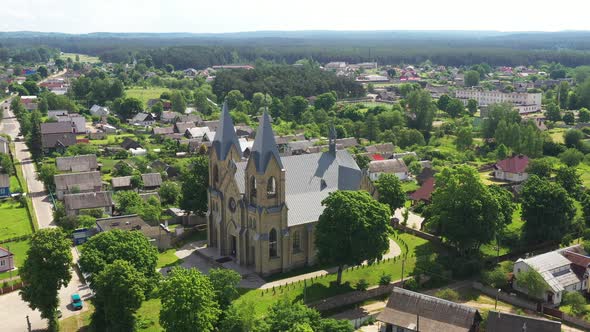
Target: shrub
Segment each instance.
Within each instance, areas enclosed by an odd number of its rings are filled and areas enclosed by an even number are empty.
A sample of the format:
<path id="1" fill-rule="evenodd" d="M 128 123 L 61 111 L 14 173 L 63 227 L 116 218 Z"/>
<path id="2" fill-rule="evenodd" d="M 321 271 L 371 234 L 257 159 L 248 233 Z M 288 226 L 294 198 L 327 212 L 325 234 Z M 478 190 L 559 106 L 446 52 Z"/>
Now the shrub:
<path id="1" fill-rule="evenodd" d="M 419 286 L 417 281 L 414 279 L 409 279 L 404 282 L 404 288 L 410 290 L 414 291 L 418 290 Z"/>
<path id="2" fill-rule="evenodd" d="M 368 282 L 364 279 L 360 279 L 357 283 L 355 287 L 357 291 L 363 291 L 367 290 L 368 286 L 369 286 Z"/>
<path id="3" fill-rule="evenodd" d="M 435 296 L 439 298 L 454 302 L 457 302 L 459 299 L 459 294 L 455 290 L 447 288 L 439 290 L 435 294 Z"/>
<path id="4" fill-rule="evenodd" d="M 583 295 L 578 292 L 575 291 L 571 292 L 566 292 L 563 297 L 563 304 L 569 305 L 573 314 L 577 316 L 580 316 L 586 313 L 586 301 Z"/>
<path id="5" fill-rule="evenodd" d="M 388 274 L 385 274 L 381 276 L 379 281 L 379 285 L 389 285 L 391 283 L 392 277 L 392 276 Z"/>

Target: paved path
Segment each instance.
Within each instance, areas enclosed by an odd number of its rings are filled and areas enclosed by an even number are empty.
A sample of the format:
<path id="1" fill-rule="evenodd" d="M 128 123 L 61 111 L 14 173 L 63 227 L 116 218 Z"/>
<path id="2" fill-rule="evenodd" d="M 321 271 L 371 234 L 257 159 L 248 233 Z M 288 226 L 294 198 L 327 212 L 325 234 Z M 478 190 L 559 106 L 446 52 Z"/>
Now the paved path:
<path id="1" fill-rule="evenodd" d="M 408 217 L 407 226 L 414 229 L 421 230 L 421 226 L 424 220 L 424 218 L 416 214 L 410 210 L 409 209 Z M 403 212 L 406 208 L 398 208 L 394 213 L 394 217 L 400 220 L 400 224 L 404 220 L 403 216 Z"/>
<path id="2" fill-rule="evenodd" d="M 234 269 L 239 271 L 242 276 L 245 276 L 240 283 L 240 287 L 255 289 L 265 289 L 296 282 L 303 280 L 338 272 L 336 267 L 317 271 L 292 277 L 265 283 L 261 278 L 254 273 L 243 273 L 243 267 L 235 266 L 235 263 L 232 261 L 222 264 L 223 267 Z M 196 253 L 194 252 L 198 250 L 202 252 L 206 251 L 205 245 L 203 241 L 187 244 L 176 252 L 176 256 L 184 260 L 180 266 L 187 268 L 196 268 L 206 274 L 211 268 L 217 267 Z M 395 257 L 401 255 L 401 249 L 397 243 L 390 239 L 389 245 L 391 249 L 382 257 L 385 259 Z M 167 271 L 161 271 L 164 275 Z"/>

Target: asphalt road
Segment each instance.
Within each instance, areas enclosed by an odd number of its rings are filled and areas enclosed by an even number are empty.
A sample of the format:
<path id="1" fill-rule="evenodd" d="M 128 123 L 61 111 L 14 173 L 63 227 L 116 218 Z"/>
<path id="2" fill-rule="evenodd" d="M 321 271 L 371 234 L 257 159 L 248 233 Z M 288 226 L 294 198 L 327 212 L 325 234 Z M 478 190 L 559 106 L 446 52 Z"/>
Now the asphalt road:
<path id="1" fill-rule="evenodd" d="M 43 185 L 43 183 L 37 180 L 34 164 L 31 159 L 31 155 L 25 143 L 23 142 L 15 142 L 16 157 L 21 163 L 23 170 L 23 174 L 27 182 L 28 190 L 33 202 L 33 206 L 38 220 L 39 228 L 55 227 L 52 214 L 52 205 Z M 41 319 L 39 311 L 34 311 L 29 308 L 27 303 L 20 298 L 19 292 L 15 291 L 5 295 L 0 296 L 0 331 L 5 332 L 19 332 L 27 330 L 26 317 L 28 315 L 33 330 L 46 328 L 46 321 Z M 68 286 L 61 289 L 59 293 L 60 303 L 60 308 L 64 318 L 75 315 L 82 311 L 72 311 L 70 304 L 70 299 L 72 294 L 77 293 L 84 299 L 90 298 L 90 290 L 86 284 L 82 283 L 76 271 L 72 268 L 72 278 Z M 3 119 L 0 123 L 0 133 L 8 134 L 14 139 L 18 134 L 20 127 L 11 110 L 5 110 Z M 74 262 L 77 262 L 78 256 L 75 248 L 71 248 L 74 258 Z"/>

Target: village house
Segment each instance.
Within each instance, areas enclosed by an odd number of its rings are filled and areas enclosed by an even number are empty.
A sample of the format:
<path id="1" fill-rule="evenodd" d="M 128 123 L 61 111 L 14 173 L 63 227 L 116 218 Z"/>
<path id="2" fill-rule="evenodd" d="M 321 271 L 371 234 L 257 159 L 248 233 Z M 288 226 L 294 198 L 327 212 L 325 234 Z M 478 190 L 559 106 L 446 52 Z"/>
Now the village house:
<path id="1" fill-rule="evenodd" d="M 0 272 L 4 272 L 9 271 L 14 269 L 14 254 L 8 250 L 2 247 L 0 247 Z"/>
<path id="2" fill-rule="evenodd" d="M 184 135 L 186 133 L 187 129 L 195 127 L 195 123 L 193 122 L 176 122 L 174 126 L 174 130 L 176 133 L 180 133 Z"/>
<path id="3" fill-rule="evenodd" d="M 480 313 L 475 309 L 468 306 L 456 303 L 431 296 L 396 287 L 394 287 L 384 310 L 377 316 L 377 320 L 384 324 L 381 332 L 409 332 L 413 331 L 428 332 L 475 332 L 479 331 L 479 326 L 482 320 Z"/>
<path id="4" fill-rule="evenodd" d="M 162 182 L 162 177 L 160 173 L 147 173 L 141 175 L 143 184 L 143 189 L 146 190 L 155 190 L 159 188 L 161 186 Z"/>
<path id="5" fill-rule="evenodd" d="M 160 122 L 167 123 L 174 123 L 180 114 L 176 112 L 172 111 L 163 111 L 159 118 Z"/>
<path id="6" fill-rule="evenodd" d="M 328 152 L 281 157 L 277 148 L 269 117 L 265 112 L 256 134 L 249 159 L 244 159 L 228 108 L 224 105 L 219 126 L 210 151 L 210 177 L 208 223 L 208 246 L 215 249 L 218 255 L 234 259 L 237 264 L 253 269 L 257 274 L 268 275 L 315 263 L 314 226 L 324 208 L 320 202 L 335 190 L 357 190 L 361 188 L 362 173 L 354 159 L 346 150 L 336 151 L 335 142 L 335 130 L 331 130 Z"/>
<path id="7" fill-rule="evenodd" d="M 96 155 L 81 155 L 66 157 L 56 157 L 56 164 L 58 171 L 63 172 L 81 172 L 96 171 L 98 168 L 98 164 Z"/>
<path id="8" fill-rule="evenodd" d="M 101 218 L 96 220 L 96 224 L 99 232 L 104 232 L 116 229 L 127 231 L 138 231 L 145 235 L 149 239 L 150 243 L 159 249 L 164 250 L 170 248 L 172 243 L 172 234 L 161 226 L 152 226 L 148 224 L 140 217 L 134 214 L 135 215 L 129 215 L 106 218 Z"/>
<path id="9" fill-rule="evenodd" d="M 90 172 L 69 173 L 63 174 L 58 174 L 54 175 L 54 180 L 56 188 L 55 192 L 58 200 L 62 200 L 65 194 L 82 193 L 102 191 L 102 183 L 101 176 L 99 171 L 92 171 Z"/>
<path id="10" fill-rule="evenodd" d="M 47 117 L 48 119 L 57 120 L 58 117 L 61 116 L 66 116 L 70 113 L 66 110 L 48 110 L 47 113 Z"/>
<path id="11" fill-rule="evenodd" d="M 524 332 L 528 331 L 541 332 L 561 332 L 561 322 L 544 319 L 535 317 L 523 316 L 505 312 L 490 310 L 488 313 L 486 328 L 486 332 Z"/>
<path id="12" fill-rule="evenodd" d="M 166 177 L 170 179 L 175 177 L 179 175 L 180 173 L 178 169 L 178 168 L 172 166 L 164 162 L 159 160 L 156 160 L 149 165 L 150 169 L 156 172 L 161 173 L 163 172 L 166 173 Z"/>
<path id="13" fill-rule="evenodd" d="M 136 114 L 133 118 L 128 120 L 129 124 L 131 124 L 139 126 L 150 126 L 152 125 L 157 121 L 151 113 L 147 113 L 141 112 Z"/>
<path id="14" fill-rule="evenodd" d="M 561 249 L 523 259 L 518 259 L 514 264 L 513 273 L 514 277 L 513 288 L 521 292 L 544 301 L 552 305 L 559 305 L 563 298 L 564 293 L 570 291 L 588 292 L 588 277 L 590 270 L 590 257 L 586 256 L 579 245 Z M 537 272 L 544 280 L 548 287 L 544 294 L 540 295 L 530 294 L 525 286 L 520 285 L 518 281 L 520 273 L 526 272 L 532 269 Z"/>
<path id="15" fill-rule="evenodd" d="M 4 137 L 0 136 L 0 153 L 9 154 L 10 154 L 9 144 L 8 140 Z"/>
<path id="16" fill-rule="evenodd" d="M 125 137 L 125 138 L 121 144 L 121 147 L 126 150 L 135 149 L 137 149 L 142 147 L 140 143 L 128 137 Z"/>
<path id="17" fill-rule="evenodd" d="M 435 185 L 435 177 L 429 177 L 424 180 L 419 189 L 410 194 L 409 197 L 413 204 L 420 202 L 426 203 L 430 203 L 432 195 Z"/>
<path id="18" fill-rule="evenodd" d="M 372 181 L 378 180 L 379 176 L 382 174 L 393 174 L 401 180 L 403 181 L 408 179 L 409 175 L 408 169 L 403 159 L 389 159 L 385 160 L 370 161 L 368 169 L 369 176 Z"/>
<path id="19" fill-rule="evenodd" d="M 35 110 L 39 107 L 38 106 L 37 100 L 38 102 L 37 96 L 21 96 L 20 99 L 26 110 L 33 111 L 31 110 Z"/>
<path id="20" fill-rule="evenodd" d="M 75 128 L 71 122 L 49 122 L 41 124 L 41 132 L 42 148 L 46 151 L 53 151 L 51 150 L 64 151 L 67 147 L 77 144 Z"/>
<path id="21" fill-rule="evenodd" d="M 99 192 L 90 192 L 64 195 L 64 206 L 66 211 L 66 215 L 71 216 L 79 215 L 80 211 L 85 210 L 103 209 L 105 214 L 112 215 L 112 208 L 113 204 L 111 192 L 105 191 L 101 191 Z"/>
<path id="22" fill-rule="evenodd" d="M 529 157 L 522 155 L 517 155 L 512 157 L 502 160 L 498 162 L 494 165 L 494 177 L 499 180 L 514 182 L 520 182 L 524 181 L 528 179 L 528 173 L 526 172 L 529 162 Z"/>
<path id="23" fill-rule="evenodd" d="M 174 127 L 172 126 L 169 126 L 165 127 L 154 127 L 152 128 L 152 132 L 154 136 L 161 136 L 172 135 L 174 132 Z"/>
<path id="24" fill-rule="evenodd" d="M 101 106 L 94 104 L 90 109 L 90 114 L 93 116 L 104 117 L 109 115 L 110 113 L 107 107 Z"/>
<path id="25" fill-rule="evenodd" d="M 61 115 L 55 116 L 55 118 L 58 122 L 71 123 L 71 125 L 76 129 L 74 129 L 76 133 L 85 133 L 87 132 L 86 125 L 86 119 L 82 116 L 78 114 L 64 114 L 66 115 Z"/>
<path id="26" fill-rule="evenodd" d="M 197 76 L 198 75 L 198 71 L 196 69 L 192 68 L 188 68 L 184 70 L 183 69 L 183 74 L 187 77 L 193 78 Z"/>
<path id="27" fill-rule="evenodd" d="M 120 177 L 115 177 L 111 178 L 111 183 L 112 189 L 113 191 L 122 190 L 128 190 L 132 189 L 131 182 L 131 176 L 122 176 Z"/>
<path id="28" fill-rule="evenodd" d="M 0 198 L 8 197 L 11 195 L 10 188 L 10 177 L 8 174 L 4 173 L 0 173 Z"/>

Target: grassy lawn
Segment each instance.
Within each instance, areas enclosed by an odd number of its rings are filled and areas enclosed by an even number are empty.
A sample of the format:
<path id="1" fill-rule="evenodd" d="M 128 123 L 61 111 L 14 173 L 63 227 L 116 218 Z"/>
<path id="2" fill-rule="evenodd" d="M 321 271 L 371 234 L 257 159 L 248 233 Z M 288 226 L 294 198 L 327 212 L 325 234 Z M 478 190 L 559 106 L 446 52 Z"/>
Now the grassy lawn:
<path id="1" fill-rule="evenodd" d="M 172 248 L 174 249 L 169 249 L 163 252 L 159 253 L 158 258 L 157 268 L 169 267 L 178 265 L 182 263 L 183 261 L 184 260 L 180 259 L 175 255 L 176 249 Z"/>
<path id="2" fill-rule="evenodd" d="M 410 181 L 406 181 L 402 182 L 402 190 L 407 193 L 409 192 L 413 192 L 420 188 L 419 184 L 414 180 Z"/>
<path id="3" fill-rule="evenodd" d="M 63 53 L 60 57 L 64 60 L 68 60 L 66 59 L 71 58 L 75 63 L 76 59 L 76 55 L 80 56 L 79 57 L 80 62 L 85 63 L 96 63 L 100 62 L 100 61 L 99 57 L 82 54 L 70 53 Z"/>
<path id="4" fill-rule="evenodd" d="M 20 207 L 18 203 L 11 199 L 0 203 L 0 240 L 4 240 L 32 233 L 31 223 L 30 223 L 26 208 Z"/>
<path id="5" fill-rule="evenodd" d="M 550 130 L 548 130 L 548 132 L 553 141 L 557 143 L 564 143 L 564 138 L 563 136 L 565 131 L 567 131 L 567 129 L 565 128 L 554 128 Z"/>
<path id="6" fill-rule="evenodd" d="M 121 143 L 124 139 L 126 137 L 135 138 L 136 135 L 135 135 L 131 133 L 125 133 L 127 134 L 112 135 L 108 135 L 105 139 L 99 140 L 89 140 L 90 144 L 95 145 L 103 146 L 106 145 L 117 145 Z"/>
<path id="7" fill-rule="evenodd" d="M 26 253 L 29 248 L 30 244 L 30 240 L 25 240 L 21 241 L 15 241 L 1 244 L 1 246 L 10 250 L 15 256 L 15 264 L 17 268 L 21 267 L 26 259 Z M 10 272 L 4 272 L 0 274 L 0 280 L 5 279 L 10 277 Z M 13 277 L 18 274 L 18 270 L 11 273 Z"/>
<path id="8" fill-rule="evenodd" d="M 160 87 L 149 87 L 144 89 L 143 87 L 134 87 L 126 90 L 126 97 L 133 97 L 137 98 L 143 102 L 147 108 L 147 101 L 150 99 L 158 99 L 163 92 L 171 91 L 169 89 Z"/>
<path id="9" fill-rule="evenodd" d="M 583 184 L 586 188 L 590 188 L 590 165 L 589 165 L 585 163 L 581 163 L 576 167 L 583 183 Z"/>
<path id="10" fill-rule="evenodd" d="M 22 190 L 19 182 L 17 177 L 15 175 L 11 175 L 13 176 L 10 176 L 10 192 L 12 193 L 19 192 Z"/>

